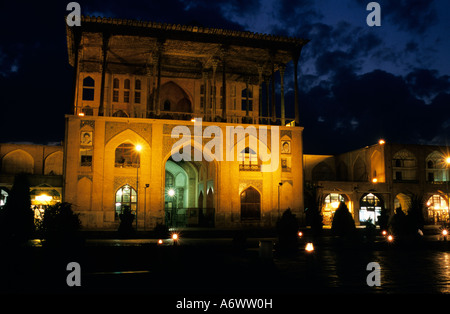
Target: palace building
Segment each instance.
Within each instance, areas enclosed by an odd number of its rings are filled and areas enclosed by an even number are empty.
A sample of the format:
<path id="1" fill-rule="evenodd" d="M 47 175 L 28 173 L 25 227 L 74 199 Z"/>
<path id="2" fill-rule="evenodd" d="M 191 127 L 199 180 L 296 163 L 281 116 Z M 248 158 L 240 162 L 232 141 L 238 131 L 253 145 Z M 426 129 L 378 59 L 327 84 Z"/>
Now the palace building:
<path id="1" fill-rule="evenodd" d="M 120 212 L 126 207 L 137 214 L 137 230 L 150 230 L 158 224 L 165 224 L 172 227 L 209 226 L 237 228 L 274 226 L 280 212 L 289 208 L 302 220 L 303 213 L 303 169 L 302 150 L 302 129 L 299 125 L 297 69 L 301 49 L 308 41 L 301 39 L 191 26 L 89 17 L 82 17 L 81 27 L 67 27 L 69 63 L 75 68 L 73 112 L 66 116 L 66 132 L 64 144 L 64 167 L 63 200 L 72 203 L 85 228 L 117 229 Z M 295 108 L 295 118 L 285 117 L 284 73 L 287 66 L 292 66 L 294 75 L 295 101 L 286 105 Z M 275 91 L 275 80 L 280 81 L 280 89 Z"/>
<path id="2" fill-rule="evenodd" d="M 117 230 L 121 213 L 128 208 L 135 216 L 135 226 L 139 231 L 152 230 L 160 223 L 173 228 L 197 226 L 224 228 L 274 227 L 282 212 L 290 208 L 301 224 L 305 225 L 305 200 L 311 187 L 317 189 L 324 224 L 330 226 L 335 212 L 341 202 L 345 202 L 358 225 L 368 220 L 377 223 L 383 211 L 391 216 L 398 207 L 407 212 L 417 197 L 423 197 L 425 223 L 438 224 L 449 220 L 449 147 L 422 145 L 404 145 L 385 142 L 337 155 L 304 155 L 300 122 L 297 75 L 300 52 L 308 40 L 245 32 L 201 27 L 104 18 L 82 17 L 80 26 L 67 27 L 68 61 L 74 68 L 73 110 L 66 117 L 65 139 L 62 146 L 14 144 L 0 144 L 0 208 L 6 203 L 16 174 L 27 173 L 31 187 L 31 200 L 37 219 L 47 205 L 62 201 L 69 202 L 87 230 Z M 294 96 L 292 103 L 285 103 L 284 73 L 291 66 Z M 294 117 L 286 117 L 288 111 L 293 111 Z"/>

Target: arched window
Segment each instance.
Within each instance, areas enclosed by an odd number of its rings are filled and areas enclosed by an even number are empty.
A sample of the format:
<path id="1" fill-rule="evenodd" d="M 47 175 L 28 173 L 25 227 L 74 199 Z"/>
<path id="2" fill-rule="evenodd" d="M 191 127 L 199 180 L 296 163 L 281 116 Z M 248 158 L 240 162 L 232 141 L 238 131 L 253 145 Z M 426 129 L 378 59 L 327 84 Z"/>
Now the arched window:
<path id="1" fill-rule="evenodd" d="M 426 178 L 428 182 L 445 182 L 448 180 L 445 160 L 445 156 L 441 153 L 436 150 L 427 156 L 426 161 Z"/>
<path id="2" fill-rule="evenodd" d="M 170 111 L 171 104 L 169 100 L 165 100 L 164 103 L 163 107 L 163 111 Z"/>
<path id="3" fill-rule="evenodd" d="M 395 181 L 412 181 L 417 179 L 416 174 L 416 159 L 414 155 L 410 152 L 406 150 L 401 150 L 394 155 L 392 160 L 393 170 L 393 177 Z"/>
<path id="4" fill-rule="evenodd" d="M 82 100 L 89 101 L 95 100 L 94 99 L 95 82 L 94 79 L 89 76 L 83 79 L 83 87 Z"/>
<path id="5" fill-rule="evenodd" d="M 335 180 L 335 176 L 333 171 L 331 167 L 326 163 L 325 162 L 321 162 L 315 166 L 312 170 L 312 180 L 315 181 L 331 181 Z"/>
<path id="6" fill-rule="evenodd" d="M 118 189 L 116 193 L 115 200 L 115 206 L 116 220 L 119 216 L 118 215 L 122 213 L 124 209 L 129 208 L 133 214 L 136 211 L 137 197 L 136 191 L 129 185 L 127 184 Z"/>
<path id="7" fill-rule="evenodd" d="M 130 167 L 139 167 L 140 163 L 140 155 L 136 150 L 134 145 L 130 143 L 123 143 L 116 148 L 115 153 L 115 167 L 121 167 L 119 168 Z"/>
<path id="8" fill-rule="evenodd" d="M 343 196 L 339 194 L 335 193 L 330 193 L 332 194 L 329 194 L 324 198 L 322 211 L 323 219 L 323 223 L 326 225 L 331 225 L 333 218 L 335 212 L 339 206 L 341 202 L 345 202 L 345 200 Z"/>
<path id="9" fill-rule="evenodd" d="M 260 194 L 257 190 L 252 187 L 249 187 L 241 193 L 240 197 L 241 209 L 241 220 L 259 220 L 261 216 L 261 208 L 260 210 L 261 203 L 261 199 Z"/>
<path id="10" fill-rule="evenodd" d="M 245 148 L 245 149 L 240 152 L 239 161 L 240 161 L 239 170 L 242 171 L 258 171 L 260 170 L 260 166 L 259 164 L 257 155 L 255 151 L 248 147 Z"/>

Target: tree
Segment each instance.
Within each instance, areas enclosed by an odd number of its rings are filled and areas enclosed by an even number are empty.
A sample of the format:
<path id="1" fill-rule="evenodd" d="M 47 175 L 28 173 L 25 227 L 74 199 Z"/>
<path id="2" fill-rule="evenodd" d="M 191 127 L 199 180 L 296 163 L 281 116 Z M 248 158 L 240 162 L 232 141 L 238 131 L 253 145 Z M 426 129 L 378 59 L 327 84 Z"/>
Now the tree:
<path id="1" fill-rule="evenodd" d="M 280 252 L 285 253 L 294 253 L 298 247 L 298 234 L 299 224 L 295 214 L 293 214 L 289 208 L 283 212 L 282 216 L 277 222 L 277 230 L 279 241 L 278 245 L 279 245 Z"/>
<path id="2" fill-rule="evenodd" d="M 423 230 L 425 222 L 423 211 L 425 207 L 425 201 L 423 195 L 413 194 L 411 197 L 411 201 L 407 216 L 408 220 L 408 225 L 410 233 L 414 235 L 417 234 L 418 230 L 421 229 Z"/>
<path id="3" fill-rule="evenodd" d="M 132 225 L 135 217 L 134 216 L 131 212 L 131 208 L 129 206 L 125 205 L 122 207 L 122 211 L 119 215 L 120 220 L 120 224 L 118 230 L 119 234 L 123 237 L 128 237 L 133 234 L 134 229 Z"/>
<path id="4" fill-rule="evenodd" d="M 333 234 L 339 236 L 346 236 L 354 234 L 356 228 L 354 220 L 345 202 L 340 202 L 340 204 L 334 215 L 331 229 Z"/>
<path id="5" fill-rule="evenodd" d="M 34 231 L 34 214 L 31 208 L 30 191 L 30 187 L 27 176 L 26 174 L 17 174 L 15 177 L 13 186 L 9 194 L 7 201 L 0 214 L 0 226 L 1 238 L 2 240 L 12 244 L 20 244 L 30 239 Z"/>
<path id="6" fill-rule="evenodd" d="M 47 244 L 55 246 L 75 244 L 80 240 L 79 231 L 81 227 L 81 222 L 79 218 L 79 215 L 74 213 L 71 208 L 71 204 L 66 202 L 62 202 L 47 207 L 44 212 L 43 219 L 40 225 L 40 230 L 42 238 L 46 241 Z"/>

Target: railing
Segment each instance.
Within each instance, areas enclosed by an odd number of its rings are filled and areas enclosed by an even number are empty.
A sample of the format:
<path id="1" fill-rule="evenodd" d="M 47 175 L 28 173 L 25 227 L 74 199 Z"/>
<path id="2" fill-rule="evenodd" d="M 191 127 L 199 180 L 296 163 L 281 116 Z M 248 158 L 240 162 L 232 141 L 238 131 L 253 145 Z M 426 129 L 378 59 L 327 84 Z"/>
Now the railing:
<path id="1" fill-rule="evenodd" d="M 220 122 L 224 123 L 247 124 L 282 125 L 282 120 L 279 116 L 274 119 L 272 117 L 256 116 L 245 116 L 239 111 L 232 110 L 228 112 L 225 119 L 221 116 L 221 109 L 219 109 L 214 118 L 211 112 L 195 112 L 191 113 L 187 112 L 160 111 L 158 116 L 155 111 L 147 112 L 146 117 L 148 119 L 163 119 L 187 121 L 194 121 L 195 118 L 200 118 L 205 122 Z M 84 116 L 98 116 L 98 108 L 89 108 L 89 111 L 82 109 L 86 107 L 79 106 L 75 108 L 75 115 Z M 283 126 L 295 126 L 295 120 L 291 118 L 285 118 Z M 133 115 L 129 115 L 125 118 L 142 118 L 142 116 Z M 112 117 L 114 112 L 111 112 Z M 121 110 L 128 114 L 128 113 L 123 110 Z"/>
<path id="2" fill-rule="evenodd" d="M 167 226 L 172 227 L 214 227 L 215 223 L 215 208 L 179 208 L 177 209 L 166 209 L 165 214 L 165 221 Z"/>

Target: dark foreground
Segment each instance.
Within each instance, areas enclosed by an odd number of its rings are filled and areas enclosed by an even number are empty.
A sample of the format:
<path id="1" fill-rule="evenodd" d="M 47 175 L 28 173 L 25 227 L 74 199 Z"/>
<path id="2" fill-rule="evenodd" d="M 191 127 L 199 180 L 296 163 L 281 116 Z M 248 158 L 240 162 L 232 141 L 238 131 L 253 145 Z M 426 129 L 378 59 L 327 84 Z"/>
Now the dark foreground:
<path id="1" fill-rule="evenodd" d="M 431 237 L 418 243 L 400 244 L 388 244 L 383 237 L 377 237 L 375 241 L 354 243 L 336 242 L 331 236 L 315 240 L 315 250 L 311 254 L 304 250 L 305 240 L 301 239 L 296 255 L 284 256 L 274 252 L 273 259 L 260 258 L 258 246 L 260 239 L 256 238 L 247 239 L 244 246 L 236 245 L 231 238 L 203 239 L 182 238 L 177 246 L 170 240 L 159 246 L 155 239 L 127 240 L 87 240 L 83 246 L 56 248 L 34 245 L 17 248 L 4 248 L 2 253 L 0 291 L 10 294 L 134 294 L 220 297 L 227 295 L 242 295 L 259 297 L 275 295 L 332 294 L 408 294 L 412 293 L 443 294 L 450 293 L 450 243 Z M 366 268 L 369 262 L 378 262 L 381 268 L 381 286 L 368 286 L 366 281 L 370 271 Z M 72 269 L 66 270 L 69 262 L 77 262 L 81 268 L 81 286 L 69 287 L 66 281 Z"/>

